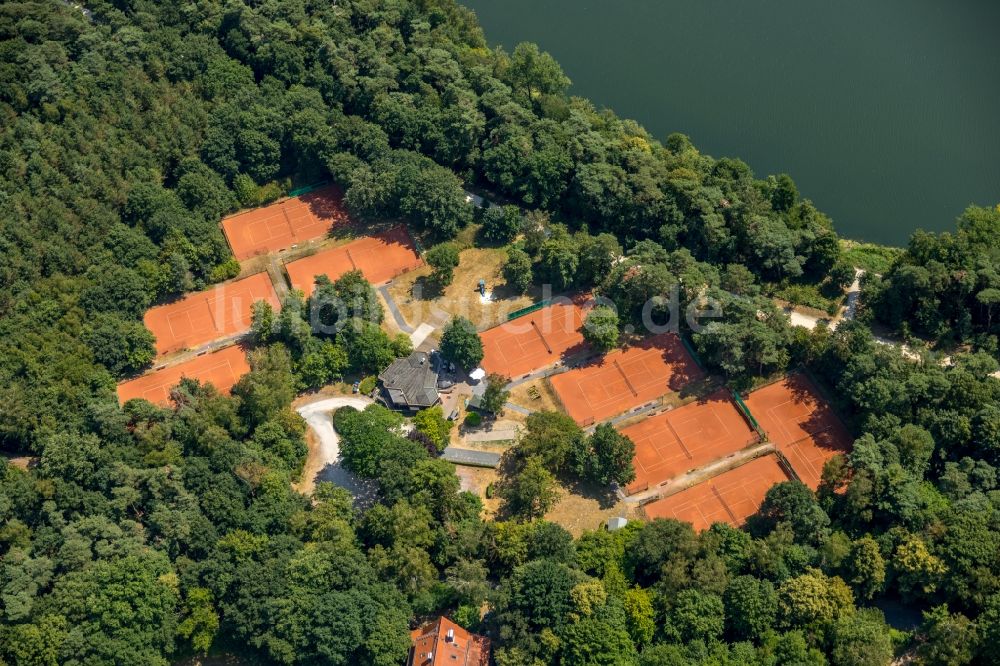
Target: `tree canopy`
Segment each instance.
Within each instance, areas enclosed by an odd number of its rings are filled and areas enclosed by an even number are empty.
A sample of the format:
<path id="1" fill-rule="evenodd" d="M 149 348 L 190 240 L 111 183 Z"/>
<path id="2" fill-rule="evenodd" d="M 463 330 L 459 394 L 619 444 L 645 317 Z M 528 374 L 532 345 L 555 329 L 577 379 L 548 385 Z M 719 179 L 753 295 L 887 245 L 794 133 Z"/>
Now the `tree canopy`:
<path id="1" fill-rule="evenodd" d="M 532 43 L 490 50 L 473 13 L 451 0 L 185 3 L 89 0 L 85 3 L 6 1 L 0 17 L 0 450 L 35 460 L 27 469 L 0 456 L 0 661 L 6 664 L 168 664 L 208 651 L 235 650 L 255 663 L 393 666 L 406 659 L 411 626 L 444 613 L 493 638 L 499 666 L 531 664 L 883 664 L 903 640 L 917 664 L 992 664 L 1000 628 L 1000 383 L 995 378 L 1000 320 L 1000 208 L 970 207 L 950 234 L 918 233 L 881 276 L 867 275 L 857 321 L 795 333 L 771 297 L 776 291 L 842 285 L 851 273 L 830 219 L 801 196 L 789 175 L 758 178 L 742 160 L 706 156 L 680 133 L 658 142 L 638 124 L 566 93 L 570 82 L 555 60 Z M 424 413 L 413 433 L 387 408 L 340 409 L 334 417 L 344 466 L 365 493 L 319 483 L 311 498 L 296 492 L 307 449 L 305 424 L 291 408 L 297 393 L 352 375 L 372 375 L 411 351 L 409 338 L 386 335 L 377 294 L 359 272 L 320 281 L 308 302 L 300 291 L 284 294 L 281 310 L 257 303 L 248 342 L 252 369 L 228 396 L 188 378 L 175 387 L 165 408 L 137 399 L 119 407 L 114 383 L 149 367 L 156 353 L 141 317 L 149 307 L 240 274 L 218 223 L 222 217 L 321 180 L 334 183 L 357 225 L 405 221 L 434 254 L 442 279 L 475 213 L 464 188 L 489 191 L 510 205 L 483 210 L 481 236 L 507 253 L 503 279 L 518 294 L 543 281 L 558 291 L 591 292 L 615 304 L 596 346 L 614 346 L 612 332 L 673 319 L 711 371 L 740 388 L 802 365 L 828 388 L 857 439 L 851 452 L 828 465 L 818 493 L 792 481 L 774 488 L 746 531 L 719 524 L 698 534 L 688 524 L 665 519 L 573 535 L 543 517 L 580 481 L 606 485 L 631 479 L 631 443 L 607 425 L 586 433 L 564 414 L 531 413 L 495 492 L 502 503 L 493 519 L 436 452 L 449 433 L 438 412 Z M 874 319 L 902 335 L 961 345 L 950 366 L 911 358 L 875 340 L 865 325 Z M 442 351 L 470 370 L 482 359 L 482 344 L 469 320 L 456 320 L 443 332 Z M 892 633 L 876 606 L 900 598 L 924 617 L 912 632 Z M 715 302 L 722 313 L 683 323 L 689 304 L 701 313 Z M 493 408 L 506 402 L 504 382 L 490 378 Z"/>

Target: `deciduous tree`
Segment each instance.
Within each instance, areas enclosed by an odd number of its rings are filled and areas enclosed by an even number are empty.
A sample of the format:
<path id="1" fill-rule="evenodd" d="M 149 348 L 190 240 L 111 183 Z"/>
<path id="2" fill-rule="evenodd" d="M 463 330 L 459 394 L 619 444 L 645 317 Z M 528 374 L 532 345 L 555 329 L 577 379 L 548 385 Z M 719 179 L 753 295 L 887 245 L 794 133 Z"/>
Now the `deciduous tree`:
<path id="1" fill-rule="evenodd" d="M 472 322 L 465 317 L 455 317 L 445 328 L 441 338 L 441 351 L 443 355 L 465 370 L 470 370 L 476 367 L 482 359 L 484 354 L 481 340 Z"/>
<path id="2" fill-rule="evenodd" d="M 503 273 L 506 284 L 510 287 L 517 293 L 525 293 L 530 287 L 533 280 L 532 261 L 529 255 L 516 247 L 508 249 L 507 254 L 507 260 L 504 265 L 503 269 Z"/>
<path id="3" fill-rule="evenodd" d="M 537 457 L 528 457 L 520 469 L 514 474 L 504 479 L 497 490 L 498 494 L 504 501 L 505 510 L 512 515 L 528 519 L 540 517 L 553 507 L 559 496 L 559 492 L 555 478 L 545 467 L 541 459 Z"/>
<path id="4" fill-rule="evenodd" d="M 599 352 L 608 352 L 619 345 L 620 324 L 617 312 L 613 308 L 606 306 L 597 306 L 588 313 L 583 325 L 582 332 L 584 339 Z"/>
<path id="5" fill-rule="evenodd" d="M 417 431 L 428 437 L 438 451 L 443 451 L 448 444 L 450 432 L 452 428 L 452 422 L 446 419 L 440 406 L 434 406 L 418 411 L 412 420 Z"/>
<path id="6" fill-rule="evenodd" d="M 504 408 L 510 395 L 510 391 L 506 387 L 510 382 L 508 378 L 497 373 L 490 373 L 486 378 L 486 385 L 480 405 L 482 410 L 493 414 L 499 414 Z"/>
<path id="7" fill-rule="evenodd" d="M 459 252 L 458 247 L 454 243 L 446 242 L 434 246 L 426 253 L 425 257 L 428 264 L 434 269 L 432 277 L 437 284 L 443 287 L 451 284 L 454 274 L 454 270 L 459 264 Z"/>

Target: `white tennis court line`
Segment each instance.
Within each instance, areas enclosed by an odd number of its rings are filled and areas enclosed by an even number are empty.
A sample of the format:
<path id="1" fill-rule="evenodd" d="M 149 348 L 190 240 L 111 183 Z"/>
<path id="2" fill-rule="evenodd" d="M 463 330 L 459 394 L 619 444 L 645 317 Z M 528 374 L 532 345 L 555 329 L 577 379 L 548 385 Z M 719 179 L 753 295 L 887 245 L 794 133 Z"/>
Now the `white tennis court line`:
<path id="1" fill-rule="evenodd" d="M 526 356 L 524 344 L 520 336 L 511 334 L 494 341 L 495 348 L 501 357 L 504 363 L 509 364 L 516 360 Z M 516 349 L 512 352 L 514 356 L 510 357 L 504 352 L 505 346 L 498 343 L 502 340 L 507 341 L 513 339 L 516 343 Z"/>
<path id="2" fill-rule="evenodd" d="M 192 378 L 196 379 L 198 378 L 183 372 L 174 380 L 170 379 L 165 379 L 159 383 L 154 385 L 143 391 L 142 395 L 143 399 L 152 394 L 161 394 L 169 397 L 169 391 L 172 387 L 178 385 L 184 378 Z M 215 363 L 199 370 L 198 374 L 207 375 L 212 373 L 217 370 L 228 370 L 229 376 L 235 379 L 235 371 L 231 362 L 227 359 L 221 359 Z M 209 379 L 198 380 L 204 383 L 216 384 Z"/>
<path id="3" fill-rule="evenodd" d="M 738 524 L 739 520 L 734 513 L 728 503 L 715 485 L 710 485 L 709 487 L 712 493 L 721 505 L 734 525 Z"/>
<path id="4" fill-rule="evenodd" d="M 271 214 L 248 223 L 244 228 L 242 234 L 246 244 L 254 247 L 246 249 L 255 249 L 261 245 L 267 243 L 275 238 L 273 227 L 271 223 L 275 216 Z"/>
<path id="5" fill-rule="evenodd" d="M 822 474 L 811 461 L 805 457 L 799 444 L 806 439 L 814 439 L 816 435 L 827 430 L 832 426 L 812 432 L 803 427 L 802 431 L 806 432 L 807 438 L 794 439 L 792 433 L 786 425 L 786 419 L 777 419 L 774 411 L 790 403 L 798 404 L 793 399 L 789 399 L 769 409 L 768 413 L 780 428 L 787 443 L 782 446 L 787 448 L 786 456 L 794 457 L 810 476 L 818 477 Z M 804 403 L 800 403 L 806 406 L 806 412 L 796 417 L 798 419 L 812 414 L 820 410 L 819 405 L 814 410 Z M 795 425 L 801 426 L 803 421 L 797 420 Z M 791 466 L 796 469 L 794 462 Z"/>
<path id="6" fill-rule="evenodd" d="M 188 330 L 193 331 L 194 327 L 190 312 L 191 308 L 186 308 L 176 313 L 168 314 L 166 317 L 166 321 L 173 341 L 177 341 L 181 337 L 174 328 L 174 322 L 186 321 Z"/>
<path id="7" fill-rule="evenodd" d="M 718 424 L 722 433 L 719 437 L 709 440 L 698 435 L 705 433 L 706 428 L 700 427 L 685 437 L 682 437 L 669 417 L 664 417 L 663 421 L 672 434 L 676 441 L 662 448 L 654 445 L 658 439 L 653 432 L 645 436 L 640 440 L 635 442 L 637 447 L 651 441 L 655 443 L 651 448 L 660 455 L 659 461 L 648 466 L 638 463 L 644 471 L 654 471 L 667 465 L 668 461 L 660 450 L 670 450 L 675 442 L 680 445 L 682 452 L 696 453 L 706 449 L 717 449 L 719 444 L 727 444 L 734 439 L 734 433 L 720 417 L 717 411 L 713 408 L 707 417 L 702 417 L 691 415 L 678 422 L 678 426 L 692 422 L 701 422 L 704 418 L 713 418 Z M 688 460 L 693 459 L 693 455 L 687 455 Z M 721 452 L 720 456 L 726 454 Z"/>
<path id="8" fill-rule="evenodd" d="M 537 319 L 541 320 L 542 326 L 541 331 L 544 335 L 548 335 L 558 332 L 569 334 L 574 333 L 580 327 L 575 325 L 575 318 L 576 308 L 573 306 L 560 307 L 554 306 L 546 309 L 537 314 Z M 547 337 L 545 342 L 549 343 Z"/>
<path id="9" fill-rule="evenodd" d="M 294 228 L 289 217 L 286 206 L 284 201 L 281 205 L 281 213 L 287 227 L 289 235 L 294 239 L 295 235 Z"/>
<path id="10" fill-rule="evenodd" d="M 611 392 L 609 382 L 603 382 L 599 385 L 604 389 L 605 398 L 597 403 L 593 402 L 582 389 L 583 382 L 587 381 L 591 381 L 599 379 L 600 375 L 592 375 L 579 379 L 576 383 L 579 392 L 586 400 L 592 411 L 597 407 L 602 407 L 615 402 L 620 394 Z M 613 375 L 622 379 L 626 390 L 629 390 L 629 382 L 623 380 L 627 372 L 616 359 L 612 359 L 612 368 L 617 363 L 617 371 Z M 631 386 L 635 387 L 635 393 L 657 384 L 659 380 L 652 380 L 637 387 L 633 381 Z M 645 355 L 625 364 L 629 367 L 633 367 L 634 363 L 645 359 Z M 635 399 L 640 396 L 634 395 Z"/>
<path id="11" fill-rule="evenodd" d="M 793 437 L 791 432 L 786 425 L 786 419 L 778 416 L 777 410 L 794 401 L 790 399 L 769 408 L 767 411 L 769 417 L 779 428 L 783 434 L 783 439 L 787 442 L 793 441 Z"/>
<path id="12" fill-rule="evenodd" d="M 224 324 L 227 320 L 226 313 L 226 305 L 231 304 L 233 308 L 233 321 L 240 325 L 244 319 L 243 305 L 248 299 L 251 304 L 257 300 L 269 300 L 271 295 L 266 288 L 262 288 L 265 293 L 258 297 L 251 286 L 244 287 L 237 294 L 232 294 L 232 288 L 227 298 L 225 285 L 220 285 L 210 292 L 203 292 L 200 296 L 189 301 L 186 307 L 167 314 L 165 318 L 170 334 L 175 341 L 183 337 L 194 335 L 202 335 L 210 331 L 220 333 L 225 330 L 216 314 L 220 314 Z M 195 327 L 193 313 L 203 306 L 206 308 L 213 327 L 207 329 Z M 182 335 L 177 332 L 174 324 L 186 323 L 188 332 Z"/>
<path id="13" fill-rule="evenodd" d="M 669 368 L 669 375 L 664 377 L 653 372 L 648 366 L 647 360 L 655 354 L 647 353 L 625 364 L 630 368 L 628 375 L 633 385 L 640 389 L 648 388 L 657 385 L 662 381 L 665 385 L 673 373 L 673 367 Z M 631 370 L 638 365 L 638 373 Z M 647 379 L 641 379 L 644 374 Z"/>
<path id="14" fill-rule="evenodd" d="M 578 392 L 586 401 L 591 411 L 596 411 L 596 408 L 605 406 L 611 403 L 617 399 L 617 394 L 609 392 L 607 382 L 602 382 L 598 385 L 603 389 L 604 398 L 594 402 L 583 389 L 584 382 L 591 383 L 599 379 L 599 376 L 589 375 L 591 376 L 578 379 L 575 383 Z"/>
<path id="15" fill-rule="evenodd" d="M 214 331 L 221 332 L 221 329 L 213 311 L 212 303 L 216 300 L 211 298 L 205 298 L 205 305 L 208 312 L 214 328 Z M 222 300 L 221 298 L 217 300 Z"/>
<path id="16" fill-rule="evenodd" d="M 699 423 L 707 419 L 713 419 L 718 425 L 721 432 L 719 436 L 711 440 L 703 437 L 702 440 L 706 442 L 700 446 L 695 446 L 691 448 L 695 451 L 706 448 L 717 448 L 716 444 L 727 442 L 731 439 L 734 439 L 734 433 L 724 421 L 720 417 L 716 409 L 712 408 L 707 416 L 703 417 L 690 416 L 685 422 L 695 421 Z M 701 434 L 706 432 L 706 427 L 699 427 L 696 434 Z M 706 445 L 710 442 L 713 446 L 709 447 Z"/>
<path id="17" fill-rule="evenodd" d="M 816 476 L 817 478 L 821 476 L 821 470 L 817 470 L 816 466 L 807 458 L 803 455 L 802 448 L 798 445 L 802 440 L 798 442 L 788 445 L 785 455 L 790 458 L 789 462 L 792 462 L 791 458 L 805 467 L 811 476 Z M 793 469 L 797 468 L 794 462 L 792 465 Z"/>

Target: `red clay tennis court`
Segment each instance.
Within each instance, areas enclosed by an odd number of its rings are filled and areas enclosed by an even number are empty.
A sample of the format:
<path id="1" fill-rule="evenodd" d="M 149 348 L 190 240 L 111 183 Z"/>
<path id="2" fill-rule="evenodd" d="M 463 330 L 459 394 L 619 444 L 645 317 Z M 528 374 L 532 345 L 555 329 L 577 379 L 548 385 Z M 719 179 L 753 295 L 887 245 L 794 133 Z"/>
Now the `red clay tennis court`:
<path id="1" fill-rule="evenodd" d="M 621 430 L 622 434 L 631 438 L 635 444 L 634 466 L 637 478 L 626 488 L 630 494 L 654 487 L 669 479 L 740 450 L 757 441 L 757 435 L 731 401 L 726 391 L 720 390 L 706 398 L 654 416 Z"/>
<path id="2" fill-rule="evenodd" d="M 752 515 L 757 512 L 769 489 L 775 484 L 789 480 L 774 455 L 768 455 L 749 462 L 690 488 L 647 505 L 643 509 L 648 519 L 671 518 L 691 523 L 696 531 L 706 530 L 715 522 L 725 522 L 739 528 Z"/>
<path id="3" fill-rule="evenodd" d="M 551 377 L 550 381 L 568 414 L 579 424 L 587 425 L 604 420 L 681 388 L 703 374 L 675 334 L 665 333 L 648 339 L 627 349 L 612 351 L 596 362 Z"/>
<path id="4" fill-rule="evenodd" d="M 581 330 L 587 311 L 579 304 L 569 301 L 551 305 L 483 332 L 480 336 L 483 344 L 484 356 L 481 366 L 488 372 L 515 378 L 554 364 L 565 355 L 582 351 L 585 344 Z"/>
<path id="5" fill-rule="evenodd" d="M 280 307 L 279 300 L 267 273 L 261 273 L 242 279 L 217 285 L 204 291 L 191 293 L 175 302 L 151 308 L 144 316 L 144 323 L 156 338 L 155 348 L 159 356 L 184 349 L 194 349 L 204 344 L 249 330 L 251 323 L 251 310 L 253 303 L 259 300 L 267 301 L 276 309 Z"/>
<path id="6" fill-rule="evenodd" d="M 286 249 L 297 243 L 323 238 L 333 226 L 348 221 L 348 216 L 342 205 L 342 195 L 335 186 L 327 186 L 309 193 L 260 208 L 236 214 L 222 220 L 223 230 L 235 257 L 241 261 L 253 256 Z"/>
<path id="7" fill-rule="evenodd" d="M 369 282 L 376 285 L 384 283 L 405 272 L 419 267 L 422 262 L 405 227 L 397 226 L 385 232 L 353 241 L 286 264 L 286 269 L 293 288 L 302 290 L 307 297 L 313 292 L 316 277 L 325 274 L 332 281 L 352 270 L 360 270 Z"/>
<path id="8" fill-rule="evenodd" d="M 794 374 L 775 383 L 752 392 L 745 399 L 746 405 L 771 440 L 788 460 L 795 471 L 804 483 L 815 490 L 819 485 L 824 464 L 838 453 L 845 453 L 850 450 L 852 439 L 846 428 L 807 377 L 801 374 Z"/>
<path id="9" fill-rule="evenodd" d="M 142 398 L 160 406 L 168 406 L 170 402 L 170 391 L 185 377 L 199 380 L 203 383 L 212 383 L 221 393 L 228 393 L 238 380 L 250 370 L 244 351 L 238 346 L 234 345 L 218 351 L 202 355 L 176 365 L 153 371 L 137 378 L 120 383 L 117 388 L 118 397 L 122 404 L 131 399 Z"/>

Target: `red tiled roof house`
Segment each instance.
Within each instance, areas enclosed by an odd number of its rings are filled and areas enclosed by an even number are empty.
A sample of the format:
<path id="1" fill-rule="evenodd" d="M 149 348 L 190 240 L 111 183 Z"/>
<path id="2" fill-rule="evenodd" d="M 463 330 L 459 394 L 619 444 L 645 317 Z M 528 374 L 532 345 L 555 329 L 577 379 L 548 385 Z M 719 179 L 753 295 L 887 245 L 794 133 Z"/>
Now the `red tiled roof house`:
<path id="1" fill-rule="evenodd" d="M 411 632 L 412 646 L 408 666 L 488 666 L 490 662 L 490 640 L 484 637 L 472 634 L 443 616 Z"/>

